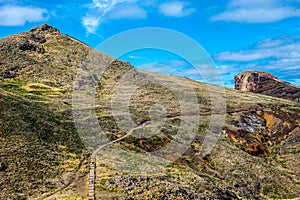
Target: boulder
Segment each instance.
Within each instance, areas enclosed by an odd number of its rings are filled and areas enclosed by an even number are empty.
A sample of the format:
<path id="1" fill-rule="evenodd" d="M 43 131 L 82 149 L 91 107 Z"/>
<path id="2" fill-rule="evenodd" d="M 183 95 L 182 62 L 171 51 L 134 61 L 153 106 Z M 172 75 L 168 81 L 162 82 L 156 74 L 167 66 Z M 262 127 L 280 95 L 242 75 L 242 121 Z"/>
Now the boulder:
<path id="1" fill-rule="evenodd" d="M 5 164 L 4 163 L 0 163 L 0 172 L 5 171 L 7 168 Z"/>

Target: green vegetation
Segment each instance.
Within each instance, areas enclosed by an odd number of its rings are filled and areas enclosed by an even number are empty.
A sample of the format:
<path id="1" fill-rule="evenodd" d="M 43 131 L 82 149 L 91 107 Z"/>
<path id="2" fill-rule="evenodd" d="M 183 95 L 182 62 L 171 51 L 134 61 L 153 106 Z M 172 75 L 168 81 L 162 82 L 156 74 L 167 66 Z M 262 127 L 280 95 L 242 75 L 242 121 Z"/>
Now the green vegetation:
<path id="1" fill-rule="evenodd" d="M 152 77 L 167 82 L 171 85 L 186 84 L 195 91 L 198 102 L 189 106 L 193 108 L 199 105 L 200 115 L 199 129 L 182 156 L 171 153 L 155 156 L 151 153 L 168 146 L 173 139 L 180 134 L 179 130 L 182 123 L 181 107 L 175 94 L 166 87 L 153 84 L 147 84 L 139 88 L 132 94 L 126 94 L 122 97 L 130 97 L 129 113 L 119 113 L 119 115 L 128 114 L 137 125 L 150 121 L 153 107 L 158 105 L 165 108 L 157 111 L 157 121 L 163 123 L 159 130 L 152 132 L 147 130 L 150 126 L 134 131 L 131 135 L 116 143 L 101 150 L 97 157 L 96 197 L 124 199 L 128 197 L 139 199 L 200 199 L 204 197 L 214 199 L 261 199 L 268 198 L 281 199 L 298 197 L 300 189 L 299 182 L 300 138 L 300 109 L 297 103 L 272 97 L 226 89 L 226 101 L 227 107 L 226 120 L 223 130 L 215 130 L 221 137 L 210 153 L 203 158 L 198 154 L 210 123 L 211 99 L 207 84 L 173 76 L 167 76 L 136 71 L 132 78 Z M 92 49 L 83 44 L 52 29 L 43 32 L 38 28 L 34 33 L 46 39 L 44 43 L 33 40 L 31 31 L 0 40 L 0 112 L 0 162 L 8 167 L 0 172 L 0 199 L 25 199 L 43 197 L 50 199 L 86 199 L 89 165 L 88 153 L 77 133 L 72 114 L 72 92 L 78 67 L 87 67 L 86 59 Z M 100 53 L 95 53 L 98 58 L 94 61 L 111 62 L 103 74 L 97 74 L 99 81 L 96 85 L 96 112 L 100 126 L 109 140 L 115 140 L 127 134 L 118 124 L 112 112 L 111 102 L 114 89 L 128 71 L 133 69 L 131 65 L 111 58 Z M 45 48 L 43 53 L 32 50 L 19 50 L 18 45 L 24 43 L 27 39 L 36 46 Z M 210 86 L 213 92 L 221 94 L 223 89 L 217 86 Z M 191 113 L 184 113 L 192 119 L 198 117 Z M 255 129 L 254 133 L 244 130 L 250 127 Z M 181 92 L 185 95 L 190 95 L 187 90 Z M 262 150 L 268 153 L 263 154 Z"/>

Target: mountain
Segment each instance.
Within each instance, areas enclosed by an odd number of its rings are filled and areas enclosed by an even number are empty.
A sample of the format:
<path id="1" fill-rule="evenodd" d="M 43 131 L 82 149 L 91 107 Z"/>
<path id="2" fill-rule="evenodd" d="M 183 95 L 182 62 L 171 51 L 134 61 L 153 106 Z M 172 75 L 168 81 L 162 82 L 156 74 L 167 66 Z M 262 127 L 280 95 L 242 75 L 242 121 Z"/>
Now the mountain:
<path id="1" fill-rule="evenodd" d="M 278 78 L 268 73 L 264 72 L 252 71 L 248 71 L 250 72 L 245 72 L 241 73 L 236 76 L 235 77 L 235 89 L 243 91 L 259 93 L 267 95 L 285 99 L 292 100 L 300 102 L 300 87 L 291 84 L 278 79 Z"/>
<path id="2" fill-rule="evenodd" d="M 62 33 L 49 25 L 42 25 L 26 32 L 2 38 L 0 44 L 0 199 L 87 199 L 88 190 L 91 150 L 99 137 L 104 136 L 115 143 L 100 149 L 96 157 L 95 180 L 95 199 L 281 199 L 300 198 L 300 109 L 297 102 L 254 93 L 250 93 L 233 90 L 194 81 L 180 77 L 160 75 L 134 69 L 129 63 L 118 60 L 95 50 L 75 39 Z M 201 155 L 199 151 L 204 145 L 209 132 L 220 138 L 209 153 Z M 95 113 L 97 126 L 101 127 L 103 135 L 94 130 L 93 115 L 82 115 L 77 111 Z M 76 91 L 80 94 L 95 97 L 95 102 L 75 95 Z M 208 128 L 221 120 L 223 116 L 225 120 L 221 127 Z M 85 73 L 88 68 L 96 73 L 91 75 Z M 85 125 L 82 129 L 78 127 L 81 123 Z M 86 139 L 81 133 L 86 131 Z M 214 107 L 213 102 L 221 103 Z M 94 90 L 88 90 L 92 85 Z M 182 145 L 184 151 L 180 153 Z M 174 140 L 175 146 L 171 145 Z"/>

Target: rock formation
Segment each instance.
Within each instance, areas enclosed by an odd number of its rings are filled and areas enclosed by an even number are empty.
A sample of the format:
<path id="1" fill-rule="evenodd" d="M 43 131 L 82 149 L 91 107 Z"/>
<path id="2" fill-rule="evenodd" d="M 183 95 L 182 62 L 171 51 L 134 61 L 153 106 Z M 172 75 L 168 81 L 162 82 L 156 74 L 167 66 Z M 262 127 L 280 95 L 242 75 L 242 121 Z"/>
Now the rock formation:
<path id="1" fill-rule="evenodd" d="M 291 84 L 278 79 L 278 78 L 268 73 L 264 72 L 252 71 L 248 71 L 250 72 L 245 72 L 241 73 L 236 76 L 235 77 L 235 89 L 242 91 L 252 92 L 257 93 L 259 93 L 275 97 L 282 98 L 286 99 L 300 102 L 300 87 Z"/>

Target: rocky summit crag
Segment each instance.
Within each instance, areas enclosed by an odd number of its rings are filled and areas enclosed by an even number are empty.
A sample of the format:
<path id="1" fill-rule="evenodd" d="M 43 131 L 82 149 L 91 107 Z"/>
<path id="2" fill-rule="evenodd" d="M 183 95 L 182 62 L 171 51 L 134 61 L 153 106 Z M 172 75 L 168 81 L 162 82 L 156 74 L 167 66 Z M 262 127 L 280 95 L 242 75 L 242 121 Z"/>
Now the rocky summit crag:
<path id="1" fill-rule="evenodd" d="M 89 159 L 91 155 L 83 144 L 75 125 L 73 112 L 75 108 L 72 102 L 73 88 L 84 86 L 84 81 L 75 84 L 78 70 L 87 68 L 93 60 L 95 64 L 107 66 L 102 74 L 95 74 L 95 105 L 83 109 L 94 110 L 100 127 L 109 140 L 116 140 L 127 133 L 117 125 L 116 119 L 125 113 L 113 113 L 112 100 L 116 94 L 113 90 L 121 85 L 123 80 L 129 81 L 132 76 L 141 79 L 151 78 L 166 82 L 170 85 L 189 85 L 198 100 L 189 107 L 199 106 L 200 113 L 186 113 L 191 120 L 198 116 L 200 120 L 195 135 L 184 153 L 177 158 L 173 153 L 157 156 L 149 156 L 153 152 L 167 146 L 178 134 L 183 120 L 180 105 L 174 93 L 166 87 L 156 84 L 148 83 L 137 88 L 134 93 L 127 93 L 123 89 L 122 99 L 115 99 L 120 102 L 130 98 L 129 113 L 135 124 L 140 125 L 150 121 L 153 106 L 160 105 L 164 107 L 163 124 L 151 137 L 143 137 L 143 130 L 137 130 L 131 135 L 101 150 L 96 159 L 95 199 L 291 199 L 300 197 L 300 108 L 297 102 L 256 93 L 237 91 L 194 81 L 185 78 L 148 73 L 134 69 L 129 63 L 120 61 L 93 49 L 81 42 L 62 33 L 49 25 L 43 25 L 25 32 L 0 39 L 0 199 L 87 199 L 89 178 Z M 198 154 L 211 122 L 211 91 L 221 94 L 225 90 L 226 96 L 226 112 L 216 114 L 225 115 L 225 122 L 221 129 L 214 132 L 221 137 L 210 153 L 203 157 Z M 165 160 L 173 161 L 166 165 L 157 165 Z M 182 91 L 183 95 L 190 96 L 189 91 Z M 82 121 L 92 121 L 87 115 Z M 130 72 L 132 75 L 127 79 L 123 77 Z M 157 169 L 150 173 L 148 169 Z M 238 87 L 244 88 L 241 82 Z M 287 84 L 281 82 L 274 85 Z"/>
<path id="2" fill-rule="evenodd" d="M 291 84 L 278 79 L 278 78 L 268 73 L 264 72 L 252 71 L 248 71 L 250 72 L 245 72 L 241 73 L 236 76 L 235 77 L 235 89 L 243 91 L 259 93 L 267 95 L 285 99 L 292 100 L 300 102 L 300 87 Z"/>

